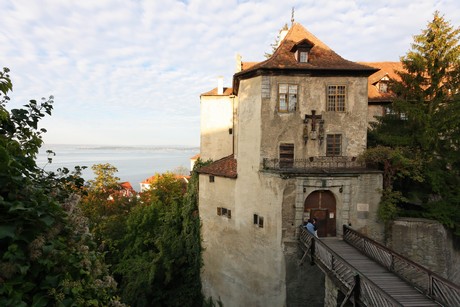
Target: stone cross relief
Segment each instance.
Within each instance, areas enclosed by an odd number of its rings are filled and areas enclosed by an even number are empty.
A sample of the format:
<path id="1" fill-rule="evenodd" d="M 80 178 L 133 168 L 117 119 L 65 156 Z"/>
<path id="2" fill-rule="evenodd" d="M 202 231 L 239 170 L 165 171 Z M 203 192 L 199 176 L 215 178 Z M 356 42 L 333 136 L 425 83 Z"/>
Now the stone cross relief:
<path id="1" fill-rule="evenodd" d="M 316 126 L 317 122 L 316 122 L 317 120 L 322 118 L 322 115 L 316 115 L 316 110 L 312 110 L 311 113 L 313 114 L 309 115 L 305 114 L 305 122 L 308 123 L 308 119 L 311 119 L 311 131 L 316 131 Z"/>
<path id="2" fill-rule="evenodd" d="M 318 115 L 316 114 L 316 110 L 312 110 L 311 115 L 305 114 L 304 125 L 305 123 L 304 134 L 304 139 L 306 144 L 309 138 L 312 140 L 316 140 L 319 135 L 320 143 L 322 143 L 323 135 L 323 128 L 324 120 L 322 119 L 322 115 Z M 311 122 L 311 126 L 310 133 L 308 133 L 308 123 Z M 319 134 L 318 136 L 317 125 L 319 126 Z"/>

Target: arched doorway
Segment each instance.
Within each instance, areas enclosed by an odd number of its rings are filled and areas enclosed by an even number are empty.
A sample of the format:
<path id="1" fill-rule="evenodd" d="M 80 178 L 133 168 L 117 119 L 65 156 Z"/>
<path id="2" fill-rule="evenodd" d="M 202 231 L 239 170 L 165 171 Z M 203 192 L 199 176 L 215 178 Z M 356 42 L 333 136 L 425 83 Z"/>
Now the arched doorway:
<path id="1" fill-rule="evenodd" d="M 318 237 L 336 236 L 336 200 L 332 192 L 327 190 L 318 190 L 311 193 L 306 199 L 304 205 L 304 211 L 307 217 L 311 218 L 315 217 L 318 221 Z"/>

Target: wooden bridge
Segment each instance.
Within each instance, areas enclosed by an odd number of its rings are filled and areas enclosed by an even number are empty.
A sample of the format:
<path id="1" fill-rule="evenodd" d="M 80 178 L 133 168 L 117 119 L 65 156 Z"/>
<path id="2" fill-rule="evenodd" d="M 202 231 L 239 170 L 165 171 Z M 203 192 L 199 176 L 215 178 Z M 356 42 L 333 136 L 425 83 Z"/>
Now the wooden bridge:
<path id="1" fill-rule="evenodd" d="M 334 237 L 317 239 L 301 226 L 300 233 L 300 245 L 304 252 L 302 263 L 308 255 L 312 264 L 317 264 L 346 296 L 341 306 L 350 301 L 355 306 L 376 306 L 380 307 L 389 306 L 433 306 L 460 307 L 460 287 L 436 274 L 389 249 L 375 241 L 344 225 L 343 230 L 343 239 Z"/>

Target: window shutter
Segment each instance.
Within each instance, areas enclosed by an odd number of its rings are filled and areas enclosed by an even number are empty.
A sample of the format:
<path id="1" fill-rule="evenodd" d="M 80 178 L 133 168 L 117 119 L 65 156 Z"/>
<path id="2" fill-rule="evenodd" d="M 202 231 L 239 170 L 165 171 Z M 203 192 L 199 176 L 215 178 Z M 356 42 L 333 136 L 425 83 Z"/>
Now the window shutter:
<path id="1" fill-rule="evenodd" d="M 280 160 L 279 164 L 280 168 L 292 168 L 294 163 L 294 144 L 280 144 L 279 150 Z"/>

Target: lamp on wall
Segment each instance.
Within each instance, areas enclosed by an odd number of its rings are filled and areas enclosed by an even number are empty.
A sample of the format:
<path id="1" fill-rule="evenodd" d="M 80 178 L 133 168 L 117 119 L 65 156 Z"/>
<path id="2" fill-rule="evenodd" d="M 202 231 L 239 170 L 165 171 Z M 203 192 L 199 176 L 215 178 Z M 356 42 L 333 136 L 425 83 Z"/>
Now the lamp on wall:
<path id="1" fill-rule="evenodd" d="M 339 191 L 341 194 L 343 191 L 343 186 L 344 185 L 340 186 Z"/>

